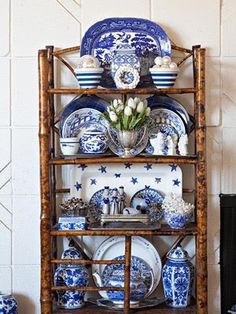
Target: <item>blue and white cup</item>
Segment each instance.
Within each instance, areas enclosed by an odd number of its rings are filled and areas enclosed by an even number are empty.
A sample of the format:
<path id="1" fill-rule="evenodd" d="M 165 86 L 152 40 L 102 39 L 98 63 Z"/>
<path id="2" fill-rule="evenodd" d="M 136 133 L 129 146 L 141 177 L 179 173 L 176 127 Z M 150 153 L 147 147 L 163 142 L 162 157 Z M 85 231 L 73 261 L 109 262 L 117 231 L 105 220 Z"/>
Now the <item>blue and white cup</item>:
<path id="1" fill-rule="evenodd" d="M 61 151 L 63 155 L 74 155 L 78 153 L 79 149 L 79 138 L 77 137 L 72 137 L 68 138 L 60 138 L 60 145 Z"/>
<path id="2" fill-rule="evenodd" d="M 79 68 L 74 70 L 76 77 L 79 83 L 81 89 L 92 88 L 97 88 L 100 83 L 102 75 L 102 74 L 104 70 L 103 68 Z"/>
<path id="3" fill-rule="evenodd" d="M 150 68 L 149 70 L 151 74 L 154 85 L 158 88 L 172 88 L 174 85 L 179 71 L 178 68 L 173 69 L 171 68 Z"/>

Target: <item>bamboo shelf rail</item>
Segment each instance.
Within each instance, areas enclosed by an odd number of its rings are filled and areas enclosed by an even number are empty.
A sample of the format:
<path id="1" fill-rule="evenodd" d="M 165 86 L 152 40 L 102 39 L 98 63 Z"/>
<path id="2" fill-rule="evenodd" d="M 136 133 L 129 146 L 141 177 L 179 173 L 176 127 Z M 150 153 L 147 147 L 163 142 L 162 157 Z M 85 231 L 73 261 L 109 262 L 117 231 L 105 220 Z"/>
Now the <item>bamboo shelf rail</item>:
<path id="1" fill-rule="evenodd" d="M 172 45 L 172 49 L 186 54 L 178 63 L 179 66 L 188 59 L 192 58 L 193 72 L 193 87 L 160 89 L 154 88 L 116 89 L 104 88 L 92 89 L 66 88 L 54 85 L 54 59 L 56 58 L 66 66 L 75 75 L 73 68 L 63 57 L 64 54 L 79 52 L 79 46 L 58 50 L 54 50 L 53 46 L 47 46 L 46 49 L 39 50 L 38 57 L 39 89 L 39 130 L 40 154 L 41 217 L 41 314 L 93 314 L 108 313 L 113 314 L 114 310 L 88 303 L 84 308 L 72 311 L 54 308 L 53 295 L 56 291 L 69 290 L 66 286 L 57 287 L 53 285 L 53 270 L 60 264 L 82 264 L 88 267 L 92 264 L 124 264 L 125 272 L 124 288 L 109 288 L 109 290 L 125 290 L 124 308 L 122 313 L 127 314 L 131 313 L 148 314 L 207 314 L 207 199 L 206 176 L 206 155 L 205 151 L 206 139 L 205 110 L 205 50 L 198 46 L 193 46 L 192 50 Z M 166 225 L 161 225 L 161 229 L 151 230 L 138 230 L 126 229 L 122 230 L 112 229 L 96 229 L 69 231 L 60 231 L 52 228 L 57 224 L 56 207 L 56 193 L 70 193 L 69 189 L 57 187 L 56 166 L 84 164 L 113 163 L 127 163 L 152 163 L 190 165 L 194 167 L 195 185 L 194 189 L 184 189 L 183 193 L 194 193 L 196 212 L 195 222 L 190 224 L 187 228 L 179 230 L 172 229 Z M 139 156 L 125 159 L 114 156 L 107 156 L 92 158 L 85 156 L 60 157 L 56 154 L 55 143 L 58 130 L 54 124 L 60 120 L 55 115 L 56 95 L 70 95 L 105 95 L 112 94 L 133 95 L 145 95 L 188 94 L 192 94 L 194 101 L 194 111 L 195 127 L 194 131 L 195 145 L 195 154 L 190 156 Z M 176 238 L 170 249 L 174 247 L 187 236 L 195 237 L 196 269 L 195 287 L 196 299 L 189 307 L 181 309 L 168 308 L 164 303 L 153 308 L 139 309 L 129 309 L 130 291 L 130 272 L 132 237 L 137 235 L 150 237 L 155 236 L 172 236 Z M 72 238 L 78 236 L 115 236 L 125 236 L 125 259 L 121 261 L 107 260 L 92 260 L 85 256 L 83 260 L 64 260 L 57 257 L 57 237 L 67 237 Z M 108 288 L 90 287 L 74 289 L 78 290 L 94 291 L 105 290 Z M 161 260 L 164 264 L 167 251 Z"/>

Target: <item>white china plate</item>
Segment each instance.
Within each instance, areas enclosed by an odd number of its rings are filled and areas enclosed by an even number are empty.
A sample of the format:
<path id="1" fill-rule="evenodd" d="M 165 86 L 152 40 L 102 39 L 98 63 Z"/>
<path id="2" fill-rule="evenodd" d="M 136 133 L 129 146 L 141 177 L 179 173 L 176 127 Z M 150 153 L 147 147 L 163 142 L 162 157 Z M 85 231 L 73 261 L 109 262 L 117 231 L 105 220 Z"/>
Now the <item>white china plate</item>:
<path id="1" fill-rule="evenodd" d="M 142 237 L 138 236 L 132 237 L 131 254 L 133 256 L 139 257 L 145 261 L 153 272 L 153 286 L 151 290 L 147 293 L 146 297 L 148 297 L 157 287 L 160 281 L 161 277 L 162 265 L 160 256 L 155 247 L 149 241 Z M 94 253 L 93 260 L 110 260 L 114 259 L 118 256 L 125 254 L 125 237 L 115 236 L 110 237 L 100 244 L 100 245 Z M 92 264 L 92 273 L 97 272 L 101 277 L 106 266 L 107 265 L 101 264 Z"/>
<path id="2" fill-rule="evenodd" d="M 100 195 L 98 191 L 104 188 L 104 186 L 108 186 L 112 189 L 124 186 L 124 190 L 126 194 L 126 206 L 130 205 L 130 200 L 133 195 L 140 190 L 149 188 L 156 189 L 164 195 L 171 193 L 174 193 L 179 196 L 182 196 L 182 171 L 180 167 L 174 164 L 153 164 L 149 163 L 137 164 L 128 163 L 120 164 L 107 164 L 82 164 L 71 167 L 70 178 L 70 188 L 71 196 L 82 198 L 84 201 L 89 202 L 94 194 Z"/>

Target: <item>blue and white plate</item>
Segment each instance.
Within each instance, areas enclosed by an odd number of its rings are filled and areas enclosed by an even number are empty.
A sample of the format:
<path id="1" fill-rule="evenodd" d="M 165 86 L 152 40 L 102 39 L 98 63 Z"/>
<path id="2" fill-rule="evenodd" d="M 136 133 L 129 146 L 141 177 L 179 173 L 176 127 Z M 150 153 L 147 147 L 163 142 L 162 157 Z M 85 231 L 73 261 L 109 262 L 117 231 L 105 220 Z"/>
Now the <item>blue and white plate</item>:
<path id="1" fill-rule="evenodd" d="M 72 137 L 77 136 L 83 127 L 87 125 L 88 126 L 97 123 L 100 127 L 104 129 L 105 120 L 103 120 L 101 116 L 101 112 L 104 112 L 109 104 L 104 100 L 94 95 L 90 96 L 82 95 L 84 96 L 74 98 L 64 109 L 61 115 L 59 129 L 60 127 L 60 133 L 61 137 Z"/>
<path id="2" fill-rule="evenodd" d="M 142 71 L 141 74 L 141 82 L 140 86 L 152 85 L 152 80 L 148 69 L 154 64 L 154 58 L 157 56 L 171 55 L 171 46 L 170 41 L 165 31 L 157 24 L 149 20 L 138 18 L 108 18 L 93 24 L 87 31 L 82 39 L 81 48 L 81 56 L 89 54 L 94 56 L 101 62 L 101 66 L 105 69 L 102 79 L 101 85 L 105 87 L 110 87 L 115 85 L 111 77 L 110 71 L 110 67 L 113 57 L 113 53 L 121 43 L 127 43 L 133 48 L 135 48 L 135 54 L 139 57 Z"/>
<path id="3" fill-rule="evenodd" d="M 172 111 L 179 115 L 183 121 L 185 125 L 186 131 L 188 134 L 191 128 L 191 122 L 190 117 L 183 105 L 173 98 L 168 96 L 153 95 L 153 96 L 147 98 L 148 106 L 153 110 L 157 108 L 164 108 Z"/>
<path id="4" fill-rule="evenodd" d="M 152 271 L 150 267 L 142 258 L 135 256 L 131 256 L 131 272 L 134 271 L 138 271 L 148 291 L 146 297 L 150 294 L 150 289 L 153 285 L 153 276 Z M 109 264 L 111 265 L 106 265 L 102 273 L 102 282 L 103 286 L 108 286 L 108 283 L 110 279 L 110 277 L 115 270 L 124 270 L 124 264 Z M 112 260 L 124 260 L 125 258 L 124 254 L 116 257 Z"/>
<path id="5" fill-rule="evenodd" d="M 163 214 L 162 205 L 164 198 L 164 194 L 159 191 L 155 189 L 151 188 L 146 188 L 136 192 L 132 197 L 130 201 L 130 207 L 136 207 L 137 200 L 142 199 L 146 202 L 144 202 L 145 206 L 144 207 L 147 211 L 147 213 L 151 215 L 152 220 L 158 221 L 161 218 Z"/>

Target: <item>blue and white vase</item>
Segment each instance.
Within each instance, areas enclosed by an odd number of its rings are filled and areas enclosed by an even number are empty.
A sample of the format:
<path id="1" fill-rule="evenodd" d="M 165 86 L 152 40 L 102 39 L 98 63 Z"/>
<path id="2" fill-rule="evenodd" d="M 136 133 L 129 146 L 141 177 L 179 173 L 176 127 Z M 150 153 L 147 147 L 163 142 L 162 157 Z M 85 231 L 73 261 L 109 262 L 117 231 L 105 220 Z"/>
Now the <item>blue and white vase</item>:
<path id="1" fill-rule="evenodd" d="M 184 250 L 183 250 L 181 246 L 177 246 L 177 248 L 171 250 L 167 256 L 167 261 L 163 268 L 162 273 L 162 277 L 165 299 L 166 297 L 166 305 L 176 308 L 187 307 L 190 303 L 191 296 L 194 276 L 194 268 L 189 259 L 188 253 Z"/>
<path id="2" fill-rule="evenodd" d="M 69 264 L 62 264 L 57 267 L 54 276 L 54 284 L 57 286 L 80 287 L 84 287 L 88 286 L 89 280 L 89 275 L 87 269 L 83 265 Z M 84 300 L 85 292 L 83 291 L 65 290 L 67 291 L 58 291 L 56 299 L 57 300 L 57 304 L 60 308 L 69 309 L 76 309 L 81 308 L 84 304 Z M 81 258 L 80 253 L 74 247 L 70 247 L 70 248 L 64 251 L 61 258 L 70 259 L 77 259 Z"/>
<path id="3" fill-rule="evenodd" d="M 16 314 L 18 313 L 17 308 L 17 302 L 13 295 L 0 294 L 0 314 Z"/>
<path id="4" fill-rule="evenodd" d="M 89 130 L 84 132 L 80 139 L 80 148 L 81 152 L 91 154 L 100 154 L 105 153 L 108 148 L 108 138 L 107 133 L 102 131 L 96 130 Z"/>
<path id="5" fill-rule="evenodd" d="M 140 72 L 140 62 L 138 57 L 135 53 L 135 48 L 133 48 L 130 44 L 126 43 L 121 43 L 117 48 L 115 51 L 111 64 L 111 74 L 113 78 L 114 78 L 116 71 L 122 66 L 130 66 Z"/>

